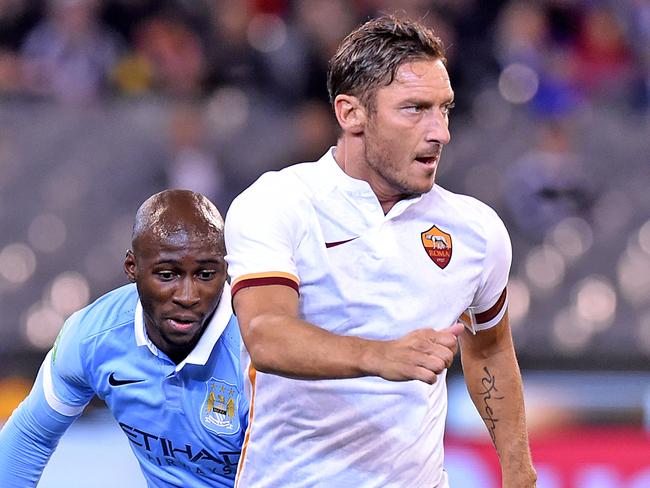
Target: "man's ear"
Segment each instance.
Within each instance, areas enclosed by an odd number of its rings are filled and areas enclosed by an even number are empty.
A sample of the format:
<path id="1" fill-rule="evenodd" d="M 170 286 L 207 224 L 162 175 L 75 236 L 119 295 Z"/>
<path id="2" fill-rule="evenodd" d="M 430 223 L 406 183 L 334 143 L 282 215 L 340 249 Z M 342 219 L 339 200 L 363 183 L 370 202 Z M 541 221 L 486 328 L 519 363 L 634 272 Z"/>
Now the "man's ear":
<path id="1" fill-rule="evenodd" d="M 342 130 L 349 133 L 356 135 L 363 133 L 367 119 L 367 113 L 365 108 L 358 98 L 350 95 L 340 94 L 335 99 L 334 104 L 334 108 L 337 120 Z"/>
<path id="2" fill-rule="evenodd" d="M 132 250 L 128 250 L 125 257 L 124 264 L 124 270 L 130 282 L 136 282 L 136 263 L 135 256 Z"/>

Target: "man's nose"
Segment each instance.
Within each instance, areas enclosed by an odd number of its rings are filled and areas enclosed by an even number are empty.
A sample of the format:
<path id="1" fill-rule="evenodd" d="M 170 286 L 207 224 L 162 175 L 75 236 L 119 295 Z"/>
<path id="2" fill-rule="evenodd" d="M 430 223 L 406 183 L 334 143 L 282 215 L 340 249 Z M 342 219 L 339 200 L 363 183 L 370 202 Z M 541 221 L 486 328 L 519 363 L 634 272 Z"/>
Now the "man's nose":
<path id="1" fill-rule="evenodd" d="M 174 296 L 174 301 L 186 308 L 190 308 L 197 304 L 200 300 L 200 296 L 198 291 L 198 287 L 194 280 L 190 277 L 185 277 L 180 283 Z"/>
<path id="2" fill-rule="evenodd" d="M 426 136 L 427 142 L 435 142 L 444 145 L 449 143 L 451 138 L 448 123 L 448 117 L 441 111 L 433 111 L 429 118 Z"/>

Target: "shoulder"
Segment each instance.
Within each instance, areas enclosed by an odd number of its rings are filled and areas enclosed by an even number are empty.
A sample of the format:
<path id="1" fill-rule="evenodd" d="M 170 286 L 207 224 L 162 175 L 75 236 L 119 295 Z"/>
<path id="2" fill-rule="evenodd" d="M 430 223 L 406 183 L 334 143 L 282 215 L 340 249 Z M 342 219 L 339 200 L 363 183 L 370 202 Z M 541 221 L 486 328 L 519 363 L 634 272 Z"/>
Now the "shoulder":
<path id="1" fill-rule="evenodd" d="M 266 172 L 236 198 L 233 203 L 231 209 L 250 204 L 257 205 L 270 204 L 295 208 L 295 204 L 311 199 L 329 188 L 333 184 L 331 167 L 334 163 L 332 153 L 328 151 L 318 161 L 302 162 L 288 166 L 281 170 L 277 171 Z"/>
<path id="2" fill-rule="evenodd" d="M 75 335 L 80 341 L 112 330 L 120 326 L 133 323 L 138 299 L 138 294 L 135 284 L 129 284 L 108 292 L 86 307 L 73 314 L 65 323 L 65 336 Z"/>
<path id="3" fill-rule="evenodd" d="M 138 297 L 136 286 L 131 284 L 116 289 L 104 295 L 91 304 L 75 313 L 66 321 L 54 344 L 52 351 L 52 368 L 59 376 L 79 385 L 94 384 L 89 378 L 93 375 L 97 364 L 109 358 L 113 358 L 130 345 L 135 343 L 133 337 L 135 333 L 133 324 Z"/>
<path id="4" fill-rule="evenodd" d="M 499 218 L 496 212 L 488 205 L 472 196 L 452 192 L 437 185 L 436 185 L 429 194 L 430 198 L 439 200 L 445 205 L 460 213 L 466 214 L 469 217 L 478 214 L 479 217 Z"/>
<path id="5" fill-rule="evenodd" d="M 280 171 L 264 173 L 261 177 L 234 200 L 227 213 L 225 221 L 225 232 L 226 242 L 232 246 L 234 238 L 242 232 L 248 235 L 252 233 L 259 234 L 261 239 L 265 239 L 271 235 L 279 234 L 284 235 L 301 236 L 310 218 L 315 192 L 318 168 L 316 163 L 300 163 Z"/>
<path id="6" fill-rule="evenodd" d="M 427 196 L 433 206 L 444 207 L 446 211 L 452 214 L 456 218 L 466 223 L 470 226 L 481 229 L 488 233 L 495 230 L 501 230 L 505 231 L 505 225 L 495 210 L 483 202 L 471 196 L 455 193 L 436 185 L 432 191 Z"/>
<path id="7" fill-rule="evenodd" d="M 310 187 L 306 184 L 309 180 L 314 168 L 314 163 L 300 163 L 278 171 L 266 172 L 261 176 L 235 199 L 232 204 L 229 213 L 236 209 L 252 205 L 257 206 L 293 206 L 296 202 L 308 197 Z"/>
<path id="8" fill-rule="evenodd" d="M 241 341 L 242 343 L 238 322 L 236 317 L 233 313 L 226 327 L 223 331 L 219 339 L 220 344 L 237 360 L 238 364 L 241 348 Z"/>

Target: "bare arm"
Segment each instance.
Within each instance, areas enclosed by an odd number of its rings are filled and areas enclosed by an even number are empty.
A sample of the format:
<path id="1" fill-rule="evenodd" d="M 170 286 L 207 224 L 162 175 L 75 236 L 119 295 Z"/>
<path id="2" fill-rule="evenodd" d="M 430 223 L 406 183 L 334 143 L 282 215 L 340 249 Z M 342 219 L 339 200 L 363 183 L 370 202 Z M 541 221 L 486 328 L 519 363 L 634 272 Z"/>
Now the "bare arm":
<path id="1" fill-rule="evenodd" d="M 336 335 L 298 318 L 298 294 L 291 288 L 280 285 L 270 285 L 245 288 L 236 293 L 233 304 L 240 326 L 244 342 L 249 352 L 253 366 L 260 371 L 289 377 L 306 379 L 347 378 L 366 376 L 377 376 L 394 381 L 405 381 L 415 379 L 431 384 L 435 382 L 437 375 L 450 365 L 456 351 L 456 336 L 463 330 L 460 324 L 438 332 L 428 328 L 418 329 L 396 340 L 379 341 L 350 336 Z"/>
<path id="2" fill-rule="evenodd" d="M 471 398 L 484 421 L 497 451 L 500 461 L 503 479 L 503 487 L 512 488 L 528 488 L 536 486 L 536 474 L 532 464 L 527 433 L 521 376 L 514 350 L 507 312 L 503 319 L 493 328 L 480 332 L 474 336 L 464 331 L 460 338 L 461 356 L 465 379 Z"/>

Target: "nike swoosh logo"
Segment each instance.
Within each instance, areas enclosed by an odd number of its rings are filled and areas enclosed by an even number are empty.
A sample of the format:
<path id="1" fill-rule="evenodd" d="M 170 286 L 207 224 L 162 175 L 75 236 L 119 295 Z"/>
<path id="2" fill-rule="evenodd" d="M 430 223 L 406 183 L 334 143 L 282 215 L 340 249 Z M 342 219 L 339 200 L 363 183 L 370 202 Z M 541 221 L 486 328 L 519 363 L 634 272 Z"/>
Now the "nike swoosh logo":
<path id="1" fill-rule="evenodd" d="M 117 379 L 115 378 L 114 373 L 111 373 L 108 379 L 109 384 L 112 386 L 121 386 L 130 384 L 139 383 L 145 381 L 144 379 Z"/>
<path id="2" fill-rule="evenodd" d="M 357 239 L 358 239 L 359 236 L 358 236 L 346 240 L 333 242 L 325 242 L 326 248 L 330 248 L 338 246 L 354 240 Z"/>

